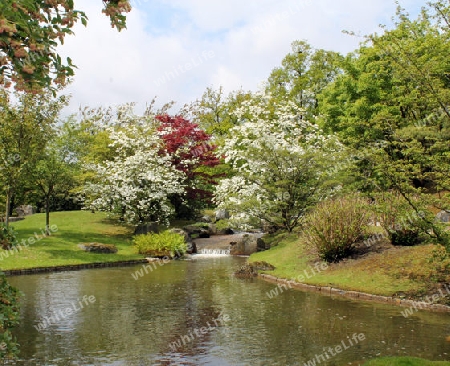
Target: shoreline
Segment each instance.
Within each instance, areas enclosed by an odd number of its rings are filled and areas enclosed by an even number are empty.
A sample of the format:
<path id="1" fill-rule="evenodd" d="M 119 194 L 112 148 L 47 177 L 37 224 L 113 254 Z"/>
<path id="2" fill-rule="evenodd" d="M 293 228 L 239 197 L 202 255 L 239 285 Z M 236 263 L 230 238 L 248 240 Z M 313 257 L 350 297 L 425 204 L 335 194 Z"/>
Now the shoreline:
<path id="1" fill-rule="evenodd" d="M 431 304 L 421 301 L 410 300 L 389 296 L 374 295 L 367 293 L 356 291 L 344 290 L 327 286 L 316 286 L 276 277 L 272 275 L 258 273 L 258 277 L 268 282 L 286 285 L 291 289 L 306 290 L 304 291 L 316 292 L 328 296 L 337 296 L 350 299 L 359 300 L 367 302 L 372 302 L 413 308 L 417 307 L 417 303 L 421 305 L 419 310 L 425 310 L 429 311 L 450 313 L 450 306 L 438 304 Z"/>
<path id="2" fill-rule="evenodd" d="M 104 268 L 113 267 L 120 267 L 131 266 L 141 264 L 148 263 L 148 259 L 142 258 L 144 259 L 128 260 L 124 261 L 108 262 L 96 262 L 80 264 L 64 265 L 45 267 L 34 267 L 30 268 L 22 269 L 0 270 L 0 272 L 8 276 L 30 275 L 35 274 L 56 272 L 71 271 L 76 271 L 86 269 Z"/>

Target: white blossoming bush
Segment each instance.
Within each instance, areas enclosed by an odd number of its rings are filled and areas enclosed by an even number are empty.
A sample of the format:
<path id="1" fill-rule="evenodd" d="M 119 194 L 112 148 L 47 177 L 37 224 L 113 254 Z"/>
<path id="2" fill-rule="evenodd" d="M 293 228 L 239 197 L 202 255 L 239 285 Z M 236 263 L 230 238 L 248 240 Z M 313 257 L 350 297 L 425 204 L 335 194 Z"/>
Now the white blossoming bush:
<path id="1" fill-rule="evenodd" d="M 85 187 L 86 201 L 85 206 L 90 209 L 110 212 L 117 215 L 126 221 L 135 224 L 148 221 L 166 222 L 173 211 L 168 196 L 172 194 L 184 194 L 183 182 L 185 178 L 183 173 L 176 169 L 171 162 L 171 157 L 163 153 L 162 142 L 156 130 L 157 124 L 153 116 L 143 116 L 138 122 L 127 124 L 126 128 L 114 127 L 108 127 L 111 141 L 110 147 L 116 152 L 114 159 L 91 167 L 95 174 L 95 182 L 90 183 Z"/>
<path id="2" fill-rule="evenodd" d="M 226 140 L 221 152 L 234 171 L 234 176 L 221 181 L 216 190 L 215 200 L 219 207 L 229 209 L 234 217 L 258 218 L 278 228 L 284 228 L 290 231 L 300 223 L 306 211 L 329 193 L 330 188 L 323 183 L 330 177 L 326 174 L 327 168 L 341 151 L 341 145 L 333 136 L 325 136 L 317 126 L 303 119 L 301 110 L 292 102 L 277 104 L 264 97 L 245 102 L 236 113 L 242 124 L 233 128 L 229 135 L 233 137 Z"/>

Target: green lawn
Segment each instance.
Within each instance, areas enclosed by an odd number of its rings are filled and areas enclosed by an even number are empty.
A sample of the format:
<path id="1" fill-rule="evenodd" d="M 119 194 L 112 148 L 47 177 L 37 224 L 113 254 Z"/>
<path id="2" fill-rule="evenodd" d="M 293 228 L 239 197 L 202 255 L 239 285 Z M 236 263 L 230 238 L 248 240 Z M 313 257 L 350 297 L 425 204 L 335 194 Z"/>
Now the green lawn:
<path id="1" fill-rule="evenodd" d="M 280 278 L 293 279 L 303 283 L 322 286 L 329 286 L 340 289 L 358 291 L 378 295 L 391 296 L 399 292 L 416 295 L 430 291 L 430 279 L 433 267 L 429 260 L 435 247 L 431 245 L 395 248 L 381 253 L 373 253 L 368 257 L 356 260 L 350 260 L 343 263 L 330 265 L 323 271 L 313 271 L 314 266 L 319 260 L 306 249 L 297 234 L 282 237 L 278 245 L 267 251 L 254 254 L 250 257 L 249 262 L 264 261 L 276 266 L 276 270 L 264 272 Z M 303 274 L 303 279 L 297 280 Z"/>
<path id="2" fill-rule="evenodd" d="M 430 361 L 417 358 L 407 357 L 401 357 L 399 358 L 383 358 L 371 360 L 365 363 L 364 362 L 364 366 L 450 366 L 450 362 L 444 361 Z"/>
<path id="3" fill-rule="evenodd" d="M 5 251 L 0 248 L 0 269 L 3 270 L 81 264 L 97 262 L 114 262 L 127 260 L 142 259 L 142 255 L 138 255 L 136 250 L 131 243 L 133 232 L 133 227 L 118 224 L 108 219 L 105 213 L 92 213 L 88 211 L 73 211 L 69 212 L 59 212 L 51 213 L 50 227 L 58 230 L 48 237 L 44 237 L 41 232 L 45 226 L 45 214 L 36 214 L 28 217 L 24 220 L 10 224 L 18 233 L 19 244 L 24 240 L 30 243 L 30 238 L 41 238 L 27 247 L 19 246 L 20 251 Z M 119 251 L 115 254 L 98 254 L 85 252 L 77 247 L 78 243 L 97 242 L 105 244 L 115 244 Z"/>

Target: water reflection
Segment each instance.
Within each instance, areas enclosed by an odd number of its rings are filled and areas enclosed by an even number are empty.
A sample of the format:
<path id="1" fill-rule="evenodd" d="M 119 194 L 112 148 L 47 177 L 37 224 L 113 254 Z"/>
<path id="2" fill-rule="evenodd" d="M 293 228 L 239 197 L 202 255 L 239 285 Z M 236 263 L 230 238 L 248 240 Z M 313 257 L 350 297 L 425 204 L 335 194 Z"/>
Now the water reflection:
<path id="1" fill-rule="evenodd" d="M 328 359 L 323 365 L 341 365 L 381 355 L 408 355 L 437 360 L 450 360 L 450 344 L 444 340 L 450 333 L 450 315 L 421 312 L 407 319 L 400 314 L 401 308 L 328 297 L 292 290 L 286 291 L 271 300 L 265 294 L 275 285 L 259 280 L 243 280 L 232 277 L 233 271 L 243 264 L 244 258 L 218 257 L 183 262 L 179 261 L 160 267 L 135 281 L 131 275 L 141 267 L 112 268 L 17 277 L 11 277 L 10 282 L 26 293 L 22 303 L 22 325 L 16 332 L 22 351 L 20 365 L 300 365 L 347 340 L 355 334 L 364 333 L 365 340 Z M 96 299 L 94 303 L 39 332 L 33 327 L 44 317 L 59 309 L 63 309 L 86 295 L 94 295 Z M 230 319 L 182 344 L 176 349 L 171 345 L 192 332 L 212 324 L 219 314 L 226 314 Z"/>

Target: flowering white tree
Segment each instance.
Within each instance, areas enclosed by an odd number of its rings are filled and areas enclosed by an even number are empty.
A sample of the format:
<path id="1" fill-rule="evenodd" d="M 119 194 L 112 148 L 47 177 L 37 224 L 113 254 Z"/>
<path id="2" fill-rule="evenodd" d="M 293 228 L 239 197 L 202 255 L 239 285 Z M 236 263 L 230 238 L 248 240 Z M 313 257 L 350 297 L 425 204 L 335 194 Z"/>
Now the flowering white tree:
<path id="1" fill-rule="evenodd" d="M 135 224 L 150 221 L 165 222 L 174 211 L 168 197 L 173 194 L 183 195 L 184 191 L 183 183 L 185 175 L 173 166 L 171 156 L 164 152 L 163 142 L 159 136 L 157 129 L 158 123 L 152 115 L 146 115 L 142 117 L 132 117 L 136 120 L 131 122 L 128 114 L 125 129 L 123 122 L 107 128 L 111 142 L 110 147 L 114 152 L 114 158 L 90 167 L 95 173 L 95 181 L 87 184 L 85 190 L 87 198 L 85 206 L 90 209 L 110 212 L 118 215 L 126 221 Z"/>
<path id="2" fill-rule="evenodd" d="M 324 136 L 317 126 L 303 119 L 302 110 L 292 102 L 277 103 L 267 97 L 259 97 L 243 103 L 236 113 L 241 122 L 239 126 L 234 127 L 229 134 L 232 138 L 226 140 L 221 152 L 226 156 L 225 161 L 230 164 L 235 175 L 221 181 L 216 190 L 215 200 L 219 207 L 229 209 L 234 217 L 259 218 L 278 228 L 284 228 L 290 231 L 300 223 L 305 212 L 330 192 L 330 187 L 324 184 L 328 177 L 326 168 L 337 156 L 342 146 L 333 136 Z"/>

